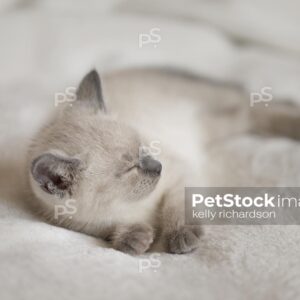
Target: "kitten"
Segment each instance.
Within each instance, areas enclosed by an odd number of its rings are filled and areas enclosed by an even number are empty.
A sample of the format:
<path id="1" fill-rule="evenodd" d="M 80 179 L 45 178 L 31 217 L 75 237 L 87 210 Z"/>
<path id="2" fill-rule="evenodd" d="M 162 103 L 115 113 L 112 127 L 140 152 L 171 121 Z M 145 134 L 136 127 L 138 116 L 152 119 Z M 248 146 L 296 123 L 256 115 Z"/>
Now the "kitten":
<path id="1" fill-rule="evenodd" d="M 36 209 L 52 223 L 108 240 L 114 248 L 132 254 L 141 254 L 148 250 L 155 240 L 160 239 L 169 253 L 186 253 L 198 248 L 203 227 L 186 225 L 184 218 L 184 186 L 204 186 L 275 185 L 276 183 L 263 179 L 260 171 L 256 180 L 253 175 L 250 157 L 240 152 L 254 154 L 256 149 L 242 147 L 244 140 L 258 136 L 277 135 L 298 138 L 299 109 L 293 105 L 276 103 L 265 109 L 258 105 L 250 107 L 249 98 L 243 89 L 239 87 L 211 81 L 188 74 L 161 70 L 142 69 L 116 72 L 106 75 L 103 79 L 107 104 L 103 99 L 101 83 L 97 71 L 92 71 L 82 80 L 77 91 L 77 101 L 60 106 L 49 123 L 39 132 L 29 151 L 28 166 L 29 181 L 34 195 L 32 202 Z M 58 213 L 62 205 L 74 209 Z M 265 144 L 265 139 L 258 143 Z"/>
<path id="2" fill-rule="evenodd" d="M 29 151 L 29 163 L 28 170 L 30 185 L 34 195 L 32 201 L 36 208 L 52 223 L 108 240 L 115 249 L 133 254 L 141 254 L 148 250 L 157 235 L 160 234 L 166 246 L 166 250 L 172 253 L 187 253 L 198 247 L 198 242 L 201 232 L 200 228 L 195 226 L 185 226 L 184 219 L 183 191 L 181 187 L 185 186 L 180 170 L 179 161 L 167 159 L 163 159 L 163 164 L 142 147 L 146 145 L 139 132 L 107 112 L 106 105 L 103 98 L 100 80 L 96 71 L 92 71 L 84 77 L 78 88 L 76 101 L 60 107 L 51 120 L 37 135 Z M 72 212 L 57 213 L 62 204 L 73 208 Z"/>

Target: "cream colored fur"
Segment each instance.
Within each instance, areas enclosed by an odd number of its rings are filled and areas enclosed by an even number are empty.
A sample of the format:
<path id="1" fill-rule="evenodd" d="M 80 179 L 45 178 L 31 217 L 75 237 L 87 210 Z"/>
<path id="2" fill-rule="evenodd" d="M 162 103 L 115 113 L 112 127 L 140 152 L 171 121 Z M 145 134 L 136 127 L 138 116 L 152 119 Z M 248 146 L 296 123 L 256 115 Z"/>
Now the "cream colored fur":
<path id="1" fill-rule="evenodd" d="M 114 247 L 120 250 L 133 253 L 142 253 L 150 247 L 154 239 L 161 238 L 166 250 L 175 253 L 185 253 L 197 248 L 201 229 L 185 225 L 184 214 L 184 186 L 226 185 L 239 184 L 242 180 L 240 171 L 248 178 L 252 170 L 252 165 L 237 166 L 242 162 L 235 160 L 235 145 L 256 135 L 284 135 L 298 137 L 293 128 L 300 120 L 294 106 L 275 104 L 267 109 L 262 107 L 250 107 L 249 97 L 240 87 L 214 82 L 188 74 L 163 70 L 130 70 L 109 74 L 103 77 L 104 96 L 109 113 L 96 112 L 88 106 L 76 103 L 71 107 L 60 107 L 53 118 L 36 138 L 29 154 L 29 163 L 44 152 L 80 160 L 81 168 L 72 191 L 72 198 L 76 200 L 76 213 L 71 216 L 67 214 L 55 220 L 54 215 L 55 207 L 68 200 L 71 196 L 57 197 L 45 193 L 30 174 L 31 186 L 36 197 L 33 201 L 50 221 L 74 230 L 111 240 Z M 132 177 L 116 178 L 117 170 L 122 170 L 129 163 L 123 158 L 129 155 L 138 162 L 140 145 L 151 147 L 153 142 L 159 145 L 159 154 L 157 158 L 162 162 L 163 170 L 159 181 L 137 173 Z M 252 176 L 249 185 L 271 185 Z M 131 197 L 133 188 L 136 192 L 136 198 Z"/>

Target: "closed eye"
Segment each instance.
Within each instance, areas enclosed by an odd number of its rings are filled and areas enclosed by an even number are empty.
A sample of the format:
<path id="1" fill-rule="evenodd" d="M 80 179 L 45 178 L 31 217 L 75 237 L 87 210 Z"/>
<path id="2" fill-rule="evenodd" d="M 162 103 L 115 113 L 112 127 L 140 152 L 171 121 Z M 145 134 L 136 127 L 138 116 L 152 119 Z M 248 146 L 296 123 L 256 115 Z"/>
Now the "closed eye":
<path id="1" fill-rule="evenodd" d="M 139 169 L 139 166 L 135 164 L 136 165 L 132 165 L 131 167 L 124 169 L 121 171 L 115 174 L 117 178 L 118 177 L 122 177 L 124 175 L 128 174 L 133 171 L 137 169 L 138 167 Z"/>
<path id="2" fill-rule="evenodd" d="M 138 165 L 135 165 L 131 166 L 131 167 L 127 169 L 126 173 L 127 173 L 139 167 Z"/>

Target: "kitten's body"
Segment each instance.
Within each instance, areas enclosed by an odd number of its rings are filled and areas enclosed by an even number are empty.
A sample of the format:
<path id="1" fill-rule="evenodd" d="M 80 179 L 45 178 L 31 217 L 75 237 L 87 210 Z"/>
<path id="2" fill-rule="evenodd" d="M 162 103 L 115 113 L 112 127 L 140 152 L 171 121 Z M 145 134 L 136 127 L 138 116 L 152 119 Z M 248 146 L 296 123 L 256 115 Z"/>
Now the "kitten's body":
<path id="1" fill-rule="evenodd" d="M 219 166 L 224 163 L 222 174 L 226 173 L 226 165 L 235 160 L 229 157 L 222 161 L 222 154 L 228 147 L 228 142 L 237 137 L 249 136 L 250 133 L 291 134 L 291 119 L 299 117 L 284 108 L 265 110 L 261 119 L 262 110 L 250 108 L 248 98 L 242 89 L 224 84 L 218 84 L 183 74 L 156 70 L 133 70 L 114 73 L 106 76 L 103 81 L 108 110 L 116 114 L 115 121 L 109 115 L 94 113 L 94 107 L 85 106 L 83 101 L 73 107 L 61 108 L 52 121 L 36 138 L 29 154 L 29 162 L 46 153 L 71 160 L 63 163 L 73 164 L 73 160 L 80 165 L 75 173 L 70 174 L 73 180 L 69 192 L 59 188 L 60 197 L 56 192 L 42 190 L 40 176 L 45 174 L 30 175 L 31 185 L 37 198 L 32 200 L 52 222 L 68 228 L 111 240 L 114 247 L 123 251 L 134 253 L 142 253 L 148 249 L 156 235 L 160 234 L 169 252 L 186 253 L 197 247 L 201 230 L 197 227 L 186 226 L 184 220 L 184 187 L 225 184 L 220 179 Z M 160 178 L 139 173 L 144 179 L 117 178 L 115 168 L 123 168 L 124 160 L 120 155 L 132 155 L 134 160 L 141 161 L 137 152 L 140 148 L 141 142 L 136 135 L 136 130 L 147 142 L 142 143 L 152 150 L 151 141 L 160 149 L 159 159 L 162 163 L 163 170 Z M 76 199 L 76 212 L 73 216 L 66 214 L 54 219 L 55 205 L 60 205 L 70 198 Z M 42 159 L 53 164 L 53 157 L 48 155 Z M 92 96 L 83 87 L 84 98 Z M 281 126 L 273 126 L 274 120 L 281 122 Z M 131 191 L 135 189 L 138 200 L 134 198 Z M 234 183 L 234 174 L 231 175 L 229 182 Z M 44 160 L 42 166 L 31 170 L 43 170 Z M 210 163 L 210 158 L 219 163 Z M 54 169 L 60 168 L 55 164 Z M 126 127 L 123 123 L 131 126 Z"/>

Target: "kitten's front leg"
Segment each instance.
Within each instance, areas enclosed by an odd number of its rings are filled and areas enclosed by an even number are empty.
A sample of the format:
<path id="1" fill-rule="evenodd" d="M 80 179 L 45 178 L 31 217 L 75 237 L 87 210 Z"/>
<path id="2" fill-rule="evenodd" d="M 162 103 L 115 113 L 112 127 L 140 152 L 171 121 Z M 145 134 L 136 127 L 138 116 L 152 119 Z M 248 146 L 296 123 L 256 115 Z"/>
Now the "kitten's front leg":
<path id="1" fill-rule="evenodd" d="M 154 232 L 151 226 L 144 224 L 135 224 L 133 225 L 126 225 L 118 226 L 115 231 L 112 238 L 112 244 L 115 249 L 124 252 L 135 255 L 136 254 L 141 254 L 147 251 L 153 242 L 154 238 Z"/>
<path id="2" fill-rule="evenodd" d="M 166 251 L 177 254 L 182 254 L 191 252 L 199 247 L 200 238 L 203 232 L 202 227 L 198 225 L 185 225 L 184 200 L 181 196 L 183 192 L 178 189 L 176 189 L 167 194 L 163 199 L 161 215 L 162 237 L 164 243 L 166 247 Z"/>

